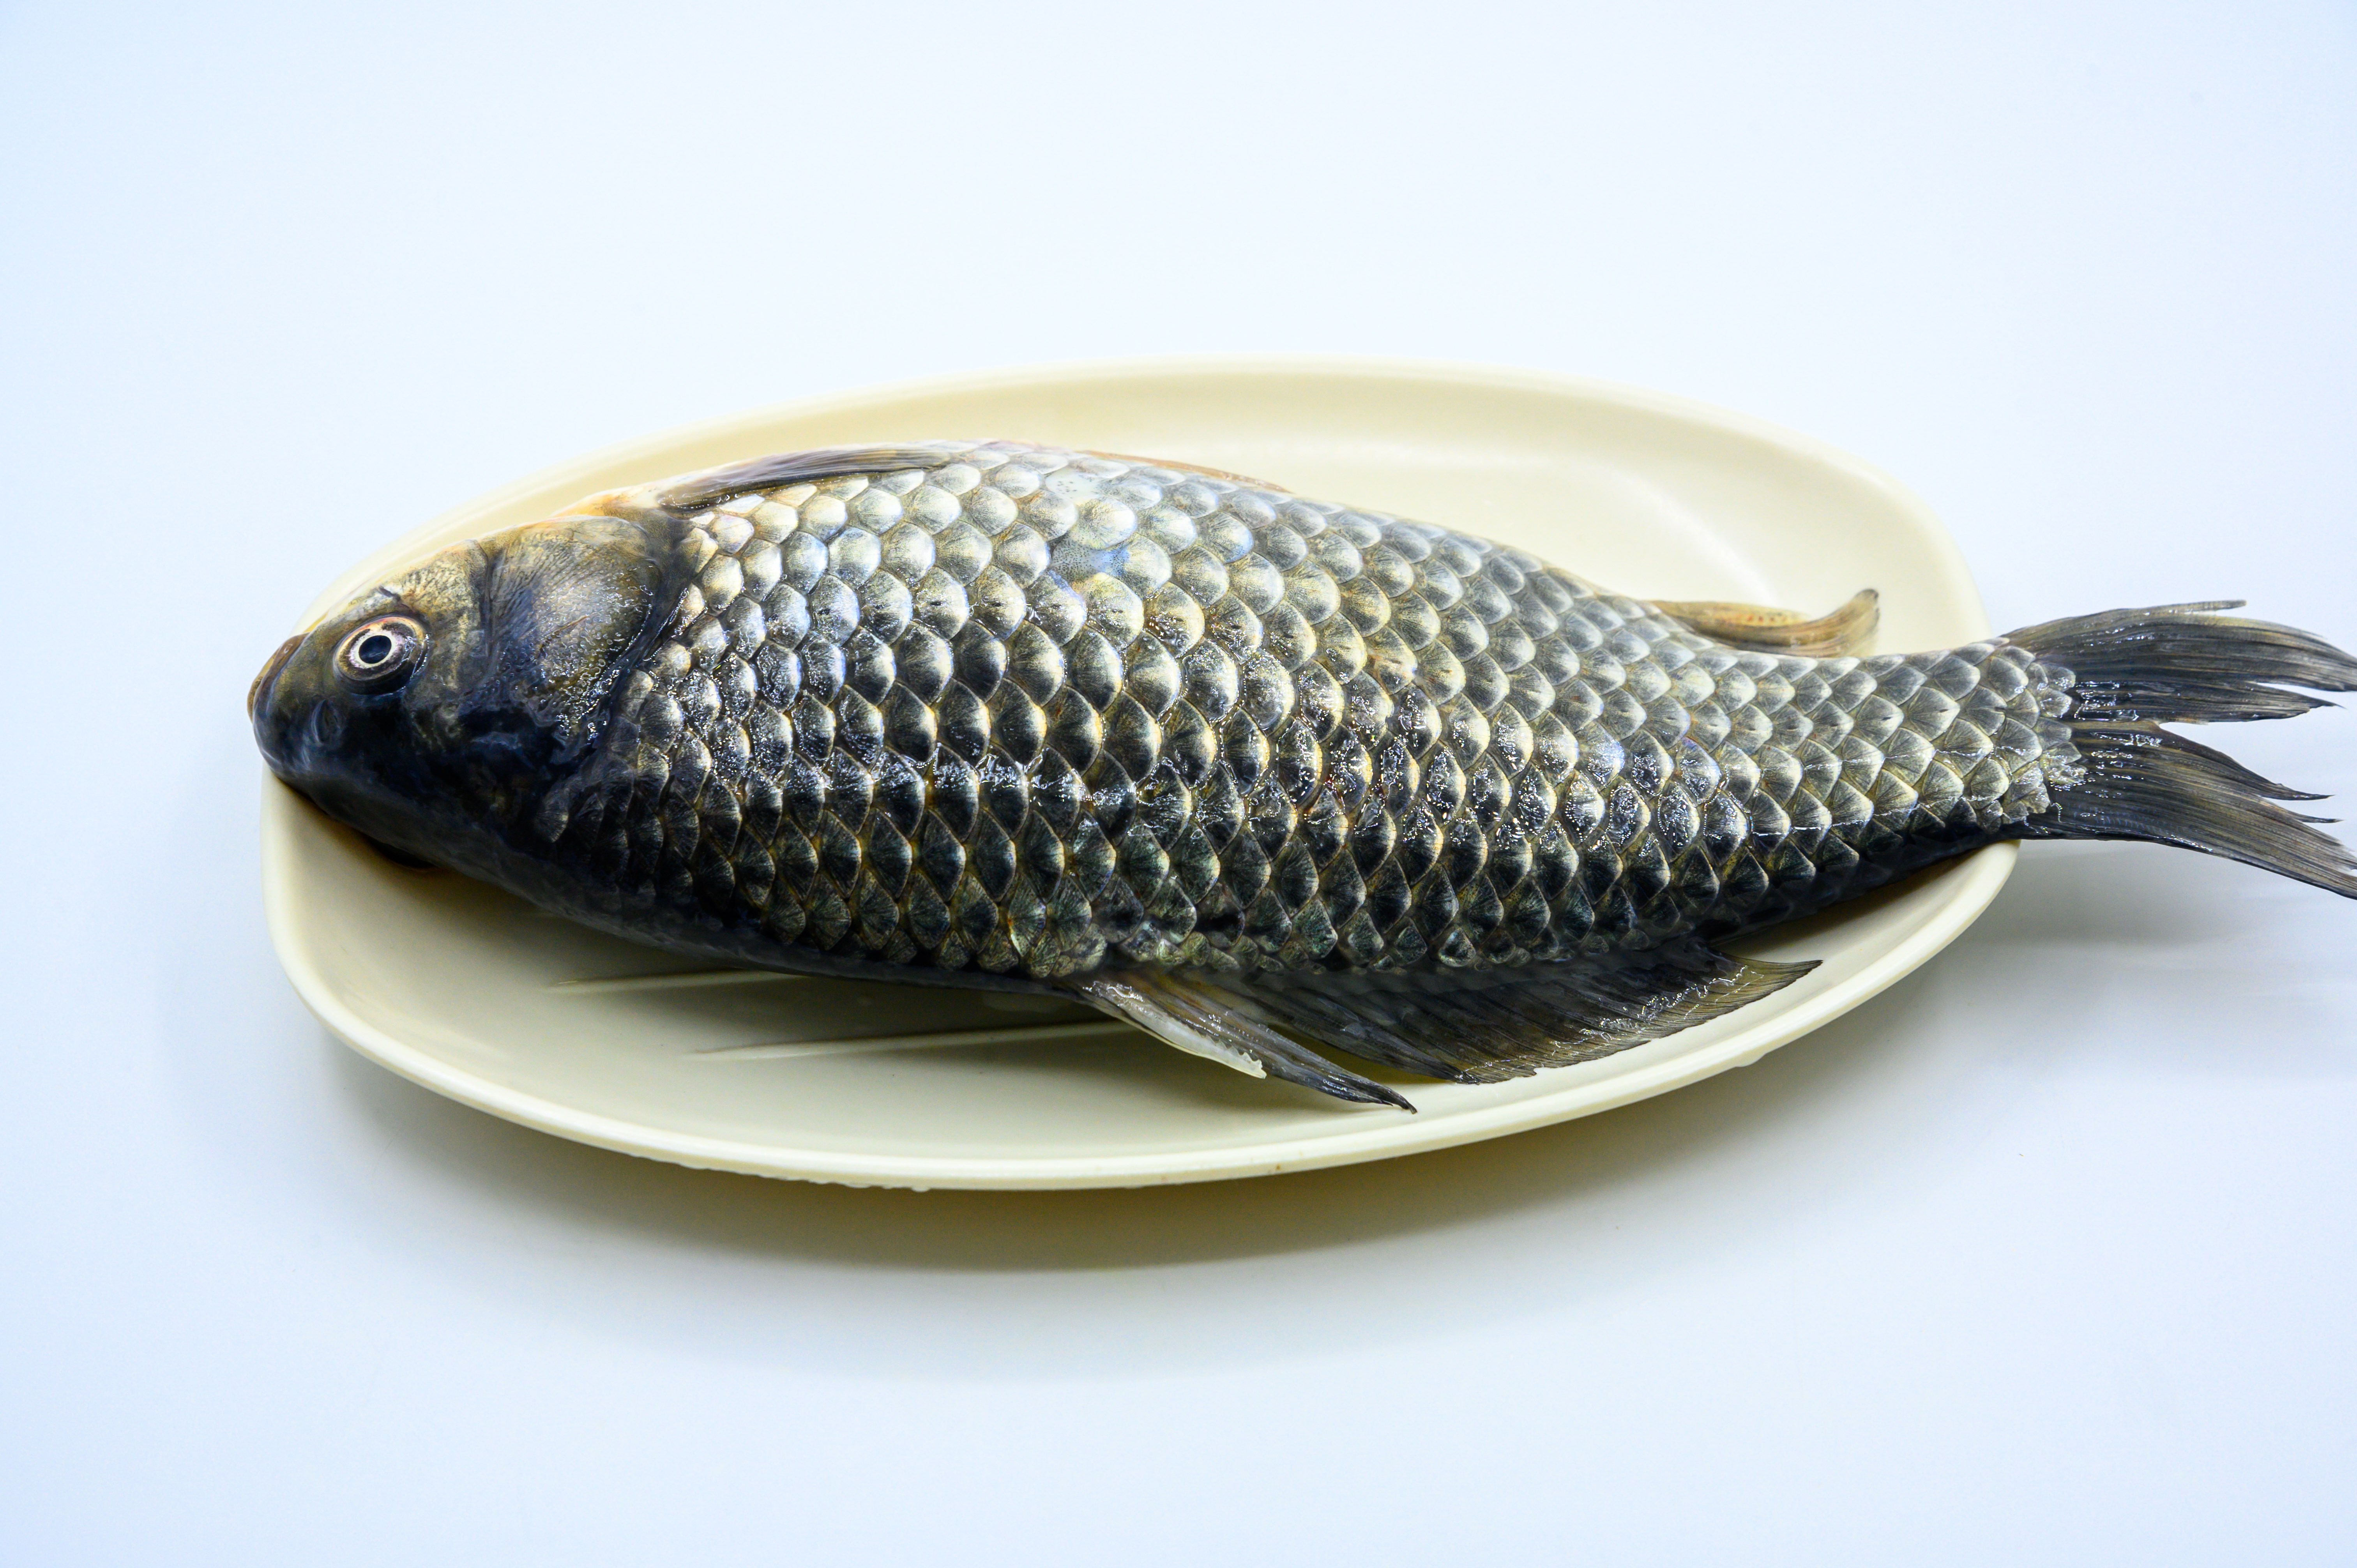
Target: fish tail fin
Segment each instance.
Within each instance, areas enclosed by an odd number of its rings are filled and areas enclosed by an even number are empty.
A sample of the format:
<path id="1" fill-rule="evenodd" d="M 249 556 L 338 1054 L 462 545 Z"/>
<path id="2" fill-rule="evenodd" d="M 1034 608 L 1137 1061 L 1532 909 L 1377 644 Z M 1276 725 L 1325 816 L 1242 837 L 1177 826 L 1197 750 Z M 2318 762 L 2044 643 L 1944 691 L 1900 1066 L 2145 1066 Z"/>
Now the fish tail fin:
<path id="1" fill-rule="evenodd" d="M 2357 692 L 2357 659 L 2309 633 L 2271 623 L 2214 613 L 2240 607 L 2241 600 L 2109 611 L 2050 622 L 2010 633 L 2006 639 L 2032 652 L 2066 687 L 2069 705 L 2061 716 L 2070 730 L 2076 764 L 2049 778 L 2050 805 L 2021 823 L 2024 836 L 2139 840 L 2174 844 L 2242 861 L 2347 897 L 2357 897 L 2357 855 L 2313 824 L 2327 821 L 2289 811 L 2278 802 L 2322 798 L 2267 780 L 2221 752 L 2161 728 L 2163 722 L 2233 722 L 2289 717 L 2331 703 L 2309 692 Z"/>

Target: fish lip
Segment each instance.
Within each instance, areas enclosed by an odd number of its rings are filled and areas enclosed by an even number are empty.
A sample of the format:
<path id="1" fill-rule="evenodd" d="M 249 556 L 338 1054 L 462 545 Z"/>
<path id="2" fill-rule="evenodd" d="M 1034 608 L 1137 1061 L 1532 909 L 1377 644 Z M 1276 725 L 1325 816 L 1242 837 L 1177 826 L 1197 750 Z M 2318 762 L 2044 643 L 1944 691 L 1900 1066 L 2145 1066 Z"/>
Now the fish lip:
<path id="1" fill-rule="evenodd" d="M 283 670 L 295 650 L 303 640 L 303 635 L 298 633 L 284 641 L 269 658 L 250 686 L 246 701 L 246 709 L 250 722 L 256 717 L 260 700 L 264 691 Z"/>

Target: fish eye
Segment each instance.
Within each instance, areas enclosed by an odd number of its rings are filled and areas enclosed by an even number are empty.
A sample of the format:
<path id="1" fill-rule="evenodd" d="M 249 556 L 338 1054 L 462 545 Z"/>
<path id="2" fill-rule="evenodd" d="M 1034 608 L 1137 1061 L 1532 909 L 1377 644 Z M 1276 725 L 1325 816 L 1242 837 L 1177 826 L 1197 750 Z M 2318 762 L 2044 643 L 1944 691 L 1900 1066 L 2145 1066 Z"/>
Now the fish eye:
<path id="1" fill-rule="evenodd" d="M 354 628 L 340 644 L 333 659 L 337 675 L 346 686 L 365 695 L 393 691 L 405 682 L 423 661 L 427 637 L 420 622 L 403 615 L 378 617 Z"/>

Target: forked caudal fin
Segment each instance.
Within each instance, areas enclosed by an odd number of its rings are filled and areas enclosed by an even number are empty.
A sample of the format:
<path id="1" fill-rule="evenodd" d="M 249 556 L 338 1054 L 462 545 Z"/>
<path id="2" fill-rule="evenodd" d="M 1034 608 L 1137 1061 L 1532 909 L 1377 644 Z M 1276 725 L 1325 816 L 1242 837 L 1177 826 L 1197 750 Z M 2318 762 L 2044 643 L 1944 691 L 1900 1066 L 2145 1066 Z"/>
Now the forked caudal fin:
<path id="1" fill-rule="evenodd" d="M 2310 824 L 2322 821 L 2286 810 L 2279 801 L 2320 799 L 2265 779 L 2222 753 L 2162 729 L 2162 722 L 2222 722 L 2288 717 L 2329 703 L 2307 692 L 2357 692 L 2357 659 L 2308 633 L 2276 624 L 2212 613 L 2240 607 L 2240 600 L 2108 611 L 2022 628 L 2006 639 L 2070 673 L 2068 723 L 2083 775 L 2070 783 L 2051 779 L 2051 806 L 2021 824 L 2022 836 L 2139 840 L 2173 844 L 2236 859 L 2350 897 L 2357 897 L 2357 859 L 2346 845 Z"/>

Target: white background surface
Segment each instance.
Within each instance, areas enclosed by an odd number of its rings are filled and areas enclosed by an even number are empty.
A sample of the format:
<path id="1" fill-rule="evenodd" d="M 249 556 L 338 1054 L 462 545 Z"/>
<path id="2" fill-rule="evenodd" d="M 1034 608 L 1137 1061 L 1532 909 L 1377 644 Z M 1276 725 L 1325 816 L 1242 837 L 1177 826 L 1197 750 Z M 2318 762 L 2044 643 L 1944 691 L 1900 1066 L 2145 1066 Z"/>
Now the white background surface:
<path id="1" fill-rule="evenodd" d="M 1336 350 L 1497 361 L 1639 381 L 1743 409 L 1846 446 L 1924 493 L 1964 542 L 2000 627 L 2096 607 L 2230 595 L 2350 641 L 2357 494 L 2357 27 L 2344 6 L 2018 7 L 1906 20 L 1886 8 L 1301 7 L 1270 4 L 1145 10 L 891 6 L 191 10 L 17 5 L 0 14 L 0 474 L 5 474 L 8 1040 L 0 1058 L 0 1558 L 28 1563 L 2341 1562 L 2352 1550 L 2357 908 L 2237 867 L 2151 848 L 2035 846 L 1989 916 L 1917 977 L 1759 1067 L 1609 1115 L 1442 1155 L 1241 1185 L 1085 1197 L 859 1193 L 694 1174 L 566 1145 L 440 1101 L 354 1058 L 307 1017 L 278 974 L 258 914 L 245 683 L 301 604 L 350 559 L 459 499 L 575 451 L 737 407 L 900 377 L 1045 360 L 1186 351 Z M 2255 766 L 2317 789 L 2357 790 L 2357 719 L 2330 714 L 2229 737 Z"/>

